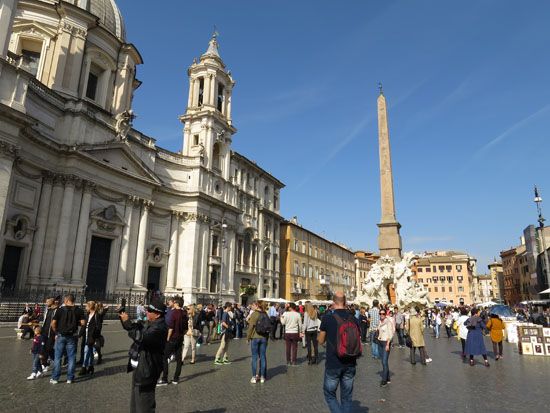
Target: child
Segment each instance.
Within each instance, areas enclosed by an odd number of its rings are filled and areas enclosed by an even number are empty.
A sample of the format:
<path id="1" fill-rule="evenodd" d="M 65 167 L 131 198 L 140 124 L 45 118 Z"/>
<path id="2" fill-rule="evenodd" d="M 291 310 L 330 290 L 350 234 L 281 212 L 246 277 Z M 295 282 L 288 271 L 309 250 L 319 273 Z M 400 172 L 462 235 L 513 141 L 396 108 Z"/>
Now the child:
<path id="1" fill-rule="evenodd" d="M 37 325 L 34 329 L 34 336 L 32 345 L 30 353 L 32 354 L 33 358 L 33 363 L 31 376 L 27 377 L 27 380 L 34 380 L 42 375 L 42 370 L 41 357 L 44 351 L 45 337 L 41 333 L 41 327 Z"/>

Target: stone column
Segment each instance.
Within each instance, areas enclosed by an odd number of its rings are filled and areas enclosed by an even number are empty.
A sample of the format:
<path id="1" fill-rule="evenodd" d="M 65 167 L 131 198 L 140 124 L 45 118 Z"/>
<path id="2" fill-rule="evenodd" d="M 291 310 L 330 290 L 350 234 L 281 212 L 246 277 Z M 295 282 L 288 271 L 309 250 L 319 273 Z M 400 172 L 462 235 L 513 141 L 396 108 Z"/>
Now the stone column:
<path id="1" fill-rule="evenodd" d="M 129 257 L 130 241 L 132 217 L 134 208 L 134 203 L 136 202 L 136 198 L 132 196 L 128 196 L 126 201 L 124 221 L 124 225 L 121 243 L 120 266 L 117 278 L 117 288 L 125 288 L 127 285 L 127 275 L 130 261 Z"/>
<path id="2" fill-rule="evenodd" d="M 57 230 L 59 222 L 60 210 L 63 197 L 63 176 L 55 174 L 57 175 L 52 175 L 53 181 L 53 185 L 48 213 L 46 229 L 46 234 L 40 267 L 40 272 L 41 278 L 45 281 L 51 276 L 52 260 L 54 254 Z"/>
<path id="3" fill-rule="evenodd" d="M 214 102 L 210 99 L 211 93 L 211 80 L 214 76 L 211 74 L 207 74 L 204 79 L 203 103 L 205 105 L 214 105 Z"/>
<path id="4" fill-rule="evenodd" d="M 64 275 L 66 252 L 67 254 L 67 245 L 71 223 L 70 221 L 73 205 L 75 184 L 76 178 L 70 176 L 65 178 L 65 185 L 59 223 L 58 227 L 54 253 L 54 257 L 52 269 L 52 280 L 62 280 Z"/>
<path id="5" fill-rule="evenodd" d="M 209 276 L 211 269 L 209 270 L 208 258 L 209 256 L 209 231 L 207 225 L 203 225 L 201 228 L 201 235 L 202 239 L 201 246 L 201 256 L 200 279 L 200 290 L 209 289 Z"/>
<path id="6" fill-rule="evenodd" d="M 227 102 L 226 111 L 226 116 L 228 120 L 228 123 L 231 124 L 231 102 L 231 93 L 229 90 L 226 98 Z"/>
<path id="7" fill-rule="evenodd" d="M 47 172 L 42 179 L 42 188 L 40 202 L 35 226 L 37 227 L 34 235 L 29 267 L 29 282 L 38 281 L 40 274 L 40 266 L 41 264 L 47 225 L 50 202 L 52 191 L 52 184 L 53 176 Z"/>
<path id="8" fill-rule="evenodd" d="M 176 288 L 180 290 L 183 286 L 186 273 L 186 269 L 184 265 L 185 253 L 185 246 L 186 248 L 185 239 L 185 231 L 184 229 L 185 221 L 182 217 L 182 219 L 178 221 L 178 231 L 177 239 L 178 237 L 177 248 L 177 264 L 176 266 L 177 270 L 176 283 Z M 188 248 L 192 248 L 192 246 L 187 246 Z M 188 269 L 190 273 L 192 269 Z"/>
<path id="9" fill-rule="evenodd" d="M 209 95 L 210 101 L 211 101 L 213 106 L 216 107 L 217 106 L 216 91 L 216 77 L 214 76 L 213 75 L 210 79 L 210 84 L 211 82 L 210 89 L 210 97 Z"/>
<path id="10" fill-rule="evenodd" d="M 144 201 L 142 208 L 139 228 L 137 248 L 136 255 L 136 264 L 134 282 L 135 287 L 144 287 L 144 270 L 146 247 L 147 234 L 149 209 L 153 206 L 153 202 L 149 201 Z"/>
<path id="11" fill-rule="evenodd" d="M 178 233 L 179 225 L 180 213 L 172 210 L 171 223 L 171 232 L 169 249 L 168 266 L 167 273 L 166 292 L 175 289 L 175 284 L 177 272 L 177 261 L 178 239 Z"/>
<path id="12" fill-rule="evenodd" d="M 83 191 L 79 217 L 79 220 L 76 239 L 72 275 L 72 284 L 79 285 L 83 283 L 84 265 L 89 222 L 92 196 L 92 191 L 94 186 L 92 183 L 86 182 L 83 186 L 82 191 Z"/>
<path id="13" fill-rule="evenodd" d="M 228 275 L 228 286 L 227 290 L 228 294 L 235 294 L 234 287 L 235 264 L 236 250 L 236 241 L 235 232 L 231 231 L 226 233 L 227 241 L 229 247 L 228 254 L 228 258 L 225 265 L 226 271 Z"/>
<path id="14" fill-rule="evenodd" d="M 10 36 L 12 32 L 12 26 L 13 18 L 15 14 L 17 4 L 17 0 L 3 0 L 0 4 L 0 56 L 6 58 L 9 44 Z"/>
<path id="15" fill-rule="evenodd" d="M 1 223 L 0 228 L 5 228 L 7 198 L 12 174 L 13 164 L 16 154 L 16 148 L 15 146 L 5 142 L 0 142 L 0 215 Z"/>
<path id="16" fill-rule="evenodd" d="M 190 78 L 189 81 L 189 85 L 188 104 L 188 108 L 192 106 L 193 102 L 194 88 L 194 80 Z"/>

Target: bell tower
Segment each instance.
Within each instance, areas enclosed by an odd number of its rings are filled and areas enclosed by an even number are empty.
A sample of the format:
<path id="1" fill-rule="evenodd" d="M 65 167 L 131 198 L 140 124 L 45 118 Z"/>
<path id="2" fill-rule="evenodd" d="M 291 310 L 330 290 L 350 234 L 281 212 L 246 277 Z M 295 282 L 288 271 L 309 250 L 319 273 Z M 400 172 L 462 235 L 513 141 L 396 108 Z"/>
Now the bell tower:
<path id="1" fill-rule="evenodd" d="M 203 166 L 209 170 L 222 176 L 225 180 L 229 180 L 230 170 L 230 147 L 232 140 L 232 136 L 237 130 L 232 126 L 231 111 L 231 96 L 233 87 L 235 83 L 219 54 L 217 36 L 219 35 L 215 32 L 209 42 L 208 48 L 198 61 L 194 60 L 188 70 L 189 84 L 189 92 L 187 110 L 179 119 L 184 123 L 184 130 L 183 155 L 192 157 L 199 156 Z"/>

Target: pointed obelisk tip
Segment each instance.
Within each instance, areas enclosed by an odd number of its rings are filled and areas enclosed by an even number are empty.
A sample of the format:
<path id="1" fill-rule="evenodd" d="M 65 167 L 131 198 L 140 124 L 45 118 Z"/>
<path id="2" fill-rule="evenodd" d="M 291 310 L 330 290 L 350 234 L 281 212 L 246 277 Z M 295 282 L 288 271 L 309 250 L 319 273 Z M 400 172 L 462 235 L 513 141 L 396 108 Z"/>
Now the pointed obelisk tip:
<path id="1" fill-rule="evenodd" d="M 383 90 L 382 83 L 380 82 L 378 83 L 379 93 L 381 95 L 383 95 Z"/>

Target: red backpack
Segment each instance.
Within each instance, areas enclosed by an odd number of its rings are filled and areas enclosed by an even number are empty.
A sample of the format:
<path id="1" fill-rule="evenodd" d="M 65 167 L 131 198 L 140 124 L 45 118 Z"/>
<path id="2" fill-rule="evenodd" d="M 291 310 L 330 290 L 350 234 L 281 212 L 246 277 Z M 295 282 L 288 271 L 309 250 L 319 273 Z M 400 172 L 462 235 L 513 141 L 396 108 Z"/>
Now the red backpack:
<path id="1" fill-rule="evenodd" d="M 358 325 L 354 321 L 351 314 L 346 320 L 342 318 L 334 312 L 334 316 L 337 322 L 337 354 L 339 358 L 359 358 L 362 354 L 362 347 L 360 331 Z"/>

